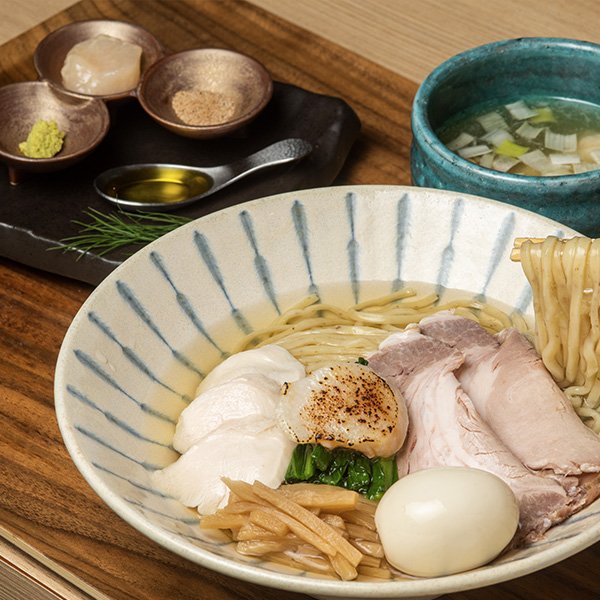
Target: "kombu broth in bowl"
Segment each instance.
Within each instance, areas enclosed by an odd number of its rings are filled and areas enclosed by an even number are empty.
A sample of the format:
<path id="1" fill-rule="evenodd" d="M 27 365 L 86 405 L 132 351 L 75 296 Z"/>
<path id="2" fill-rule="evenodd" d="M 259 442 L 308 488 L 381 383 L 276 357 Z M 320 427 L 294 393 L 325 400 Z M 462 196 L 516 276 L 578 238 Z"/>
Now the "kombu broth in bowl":
<path id="1" fill-rule="evenodd" d="M 510 115 L 506 107 L 515 103 L 536 110 L 560 112 L 561 107 L 568 106 L 575 116 L 570 118 L 572 130 L 577 131 L 578 141 L 595 130 L 593 120 L 598 122 L 597 132 L 600 137 L 600 46 L 582 41 L 554 38 L 520 38 L 492 43 L 462 52 L 440 65 L 424 80 L 415 97 L 412 114 L 411 174 L 413 182 L 420 186 L 446 189 L 489 197 L 522 207 L 559 221 L 587 235 L 594 236 L 600 231 L 600 171 L 593 169 L 593 159 L 586 155 L 575 174 L 562 174 L 567 170 L 559 165 L 546 176 L 530 169 L 512 168 L 508 172 L 481 165 L 446 146 L 460 134 L 461 122 L 495 112 L 510 120 Z M 534 116 L 532 125 L 555 132 L 567 127 L 550 119 L 536 121 Z M 534 146 L 526 149 L 544 145 L 545 131 L 540 131 Z M 513 140 L 520 146 L 526 146 L 523 138 L 516 135 Z M 565 152 L 573 150 L 566 139 Z M 470 145 L 480 144 L 481 140 L 476 138 Z M 520 119 L 516 129 L 523 123 L 529 119 Z M 559 146 L 565 142 L 564 138 L 558 140 Z"/>

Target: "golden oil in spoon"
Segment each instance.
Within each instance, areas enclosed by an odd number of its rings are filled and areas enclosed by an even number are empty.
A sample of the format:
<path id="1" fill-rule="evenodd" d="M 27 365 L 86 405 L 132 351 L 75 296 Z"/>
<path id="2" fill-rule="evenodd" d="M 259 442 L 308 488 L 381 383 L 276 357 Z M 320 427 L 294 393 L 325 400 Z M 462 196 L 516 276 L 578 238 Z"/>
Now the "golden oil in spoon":
<path id="1" fill-rule="evenodd" d="M 212 187 L 214 181 L 208 175 L 196 170 L 189 170 L 184 167 L 180 167 L 161 165 L 150 165 L 130 171 L 124 170 L 118 179 L 112 182 L 111 194 L 115 199 L 144 203 L 163 203 L 167 204 L 181 202 L 193 197 L 204 193 Z"/>
<path id="2" fill-rule="evenodd" d="M 94 187 L 100 196 L 113 204 L 141 211 L 164 211 L 173 210 L 205 198 L 245 176 L 260 170 L 295 161 L 307 156 L 312 150 L 312 145 L 307 141 L 297 138 L 288 138 L 273 143 L 251 154 L 229 164 L 205 167 L 200 167 L 155 163 L 135 164 L 114 167 L 103 172 L 94 180 Z"/>

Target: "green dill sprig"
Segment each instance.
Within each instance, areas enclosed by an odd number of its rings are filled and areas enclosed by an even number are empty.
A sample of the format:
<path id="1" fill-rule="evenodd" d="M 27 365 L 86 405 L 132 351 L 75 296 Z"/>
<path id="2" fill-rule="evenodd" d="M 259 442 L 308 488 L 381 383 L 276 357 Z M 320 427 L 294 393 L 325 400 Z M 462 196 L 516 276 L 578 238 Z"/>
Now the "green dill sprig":
<path id="1" fill-rule="evenodd" d="M 60 249 L 66 252 L 75 251 L 80 253 L 78 260 L 84 253 L 93 251 L 100 256 L 122 247 L 130 245 L 145 245 L 189 222 L 190 218 L 158 212 L 149 212 L 142 215 L 123 211 L 119 213 L 105 214 L 93 208 L 83 212 L 92 219 L 87 222 L 76 220 L 72 222 L 82 228 L 78 234 L 59 240 L 62 245 L 51 249 Z"/>

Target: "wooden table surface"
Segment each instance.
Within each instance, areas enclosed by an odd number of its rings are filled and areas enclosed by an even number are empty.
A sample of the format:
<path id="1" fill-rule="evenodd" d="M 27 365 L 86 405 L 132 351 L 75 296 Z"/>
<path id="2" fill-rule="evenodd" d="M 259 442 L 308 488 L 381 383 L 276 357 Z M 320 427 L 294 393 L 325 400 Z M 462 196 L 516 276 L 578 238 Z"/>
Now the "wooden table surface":
<path id="1" fill-rule="evenodd" d="M 342 97 L 356 110 L 364 129 L 336 183 L 409 184 L 410 106 L 419 82 L 438 62 L 463 49 L 495 39 L 525 35 L 552 35 L 600 41 L 600 4 L 594 0 L 509 2 L 461 1 L 327 0 L 255 0 L 251 3 L 229 0 L 83 0 L 6 42 L 0 50 L 0 85 L 35 78 L 31 53 L 45 34 L 71 21 L 93 18 L 124 19 L 139 23 L 157 36 L 171 52 L 199 46 L 229 47 L 253 55 L 267 66 L 274 78 L 317 92 Z M 73 465 L 61 440 L 54 413 L 53 398 L 54 366 L 62 339 L 78 308 L 92 291 L 92 287 L 0 259 L 0 407 L 3 423 L 0 433 L 0 598 L 59 598 L 260 600 L 292 600 L 306 597 L 252 585 L 209 571 L 159 547 L 124 523 L 94 494 Z M 452 600 L 597 598 L 600 593 L 600 543 L 569 559 L 532 575 L 484 589 L 447 595 Z M 30 2 L 0 0 L 0 20 L 18 5 L 27 5 L 32 19 Z M 57 1 L 57 11 L 70 3 L 64 0 L 42 0 L 46 11 Z M 15 18 L 17 30 L 25 22 Z"/>

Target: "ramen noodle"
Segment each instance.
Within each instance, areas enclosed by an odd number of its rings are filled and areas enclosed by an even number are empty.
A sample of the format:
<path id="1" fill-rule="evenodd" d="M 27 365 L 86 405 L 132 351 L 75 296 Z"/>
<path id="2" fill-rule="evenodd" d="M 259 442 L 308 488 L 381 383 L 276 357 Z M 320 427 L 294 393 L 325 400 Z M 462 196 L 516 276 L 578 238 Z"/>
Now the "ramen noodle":
<path id="1" fill-rule="evenodd" d="M 569 398 L 578 414 L 596 433 L 600 433 L 600 241 L 582 237 L 563 240 L 551 236 L 540 241 L 525 240 L 520 247 L 520 259 L 523 270 L 532 287 L 536 330 L 535 335 L 537 348 L 547 369 Z"/>
<path id="2" fill-rule="evenodd" d="M 480 300 L 463 298 L 441 303 L 437 293 L 419 295 L 414 288 L 404 288 L 398 291 L 344 308 L 321 302 L 317 295 L 310 295 L 284 312 L 264 329 L 254 332 L 243 339 L 233 351 L 237 352 L 274 343 L 278 344 L 286 349 L 303 364 L 309 372 L 339 361 L 355 361 L 377 350 L 380 343 L 391 333 L 401 330 L 436 312 L 452 309 L 455 313 L 475 320 L 492 334 L 509 327 L 515 327 L 523 332 L 527 331 L 527 325 L 523 317 L 517 313 L 508 314 L 502 310 Z"/>

